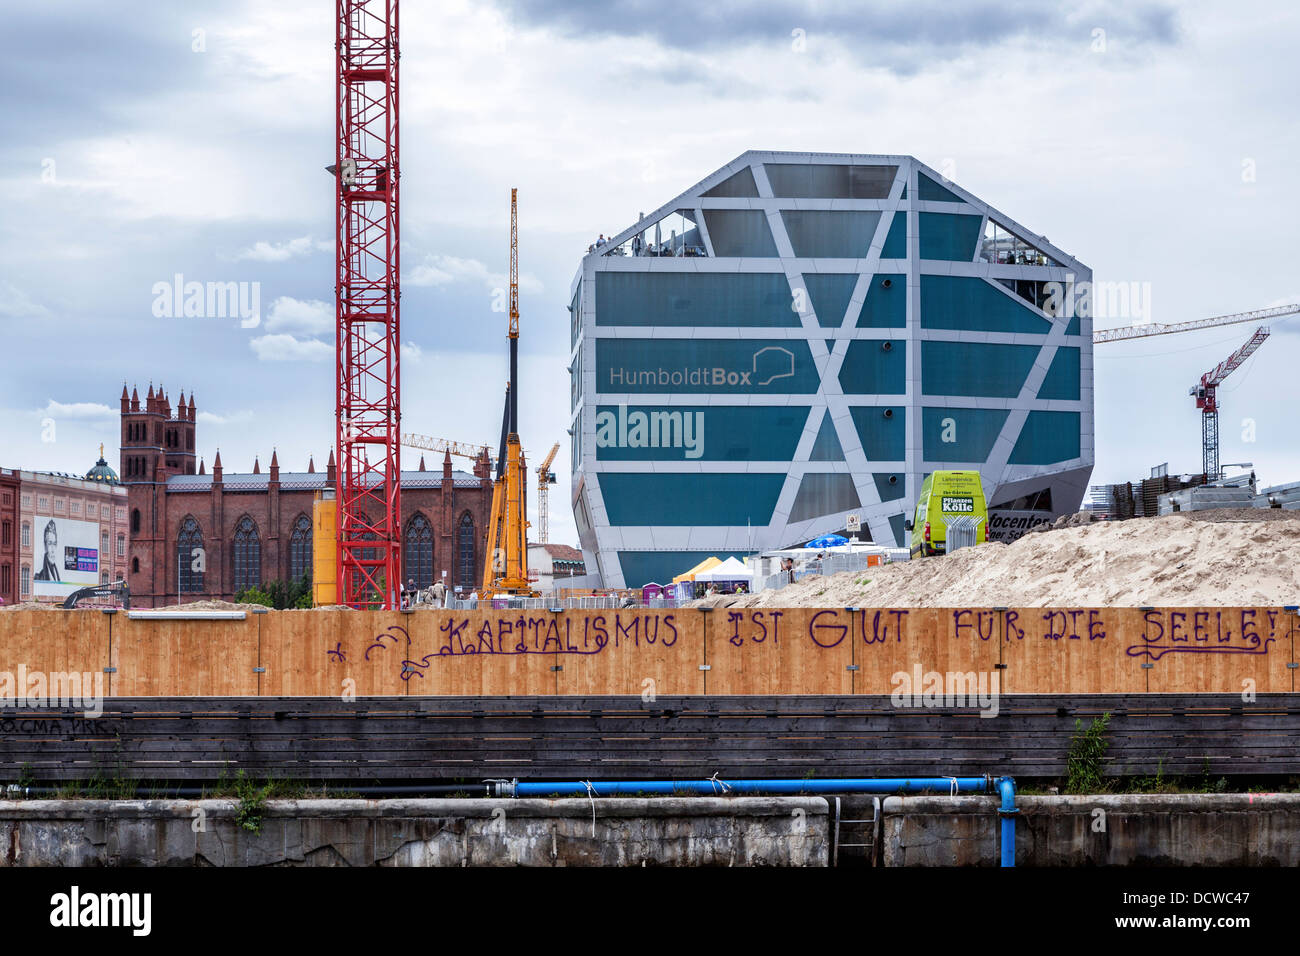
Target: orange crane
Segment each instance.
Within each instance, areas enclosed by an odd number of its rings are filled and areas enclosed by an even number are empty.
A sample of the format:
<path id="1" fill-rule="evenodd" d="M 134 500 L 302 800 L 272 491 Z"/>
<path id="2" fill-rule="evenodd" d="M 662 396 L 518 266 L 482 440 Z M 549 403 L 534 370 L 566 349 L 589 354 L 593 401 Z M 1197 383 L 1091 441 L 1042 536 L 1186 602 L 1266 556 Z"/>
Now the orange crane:
<path id="1" fill-rule="evenodd" d="M 560 445 L 557 441 L 537 470 L 538 480 L 537 494 L 538 502 L 538 543 L 543 544 L 549 543 L 549 486 L 557 482 L 556 476 L 550 468 L 558 452 Z"/>
<path id="2" fill-rule="evenodd" d="M 517 189 L 511 190 L 509 319 L 510 377 L 507 385 L 500 450 L 487 535 L 487 560 L 484 567 L 482 596 L 538 596 L 529 583 L 527 561 L 526 466 L 518 432 L 517 399 L 519 323 L 517 229 Z"/>

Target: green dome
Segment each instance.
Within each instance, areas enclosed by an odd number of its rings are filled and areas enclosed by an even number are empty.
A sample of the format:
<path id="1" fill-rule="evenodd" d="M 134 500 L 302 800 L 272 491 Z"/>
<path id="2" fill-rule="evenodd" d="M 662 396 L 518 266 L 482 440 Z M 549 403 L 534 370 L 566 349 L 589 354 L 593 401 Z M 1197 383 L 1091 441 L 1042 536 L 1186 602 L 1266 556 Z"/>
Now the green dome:
<path id="1" fill-rule="evenodd" d="M 109 466 L 103 455 L 103 450 L 101 445 L 101 455 L 93 467 L 85 475 L 86 480 L 98 481 L 110 484 L 119 484 L 118 474 Z"/>

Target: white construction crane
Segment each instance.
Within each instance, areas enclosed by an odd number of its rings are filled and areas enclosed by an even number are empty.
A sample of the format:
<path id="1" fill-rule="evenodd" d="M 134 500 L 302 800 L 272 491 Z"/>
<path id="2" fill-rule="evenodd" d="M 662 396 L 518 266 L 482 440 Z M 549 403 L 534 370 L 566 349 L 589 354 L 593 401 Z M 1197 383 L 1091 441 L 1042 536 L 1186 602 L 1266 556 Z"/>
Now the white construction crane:
<path id="1" fill-rule="evenodd" d="M 1217 386 L 1257 350 L 1270 333 L 1266 326 L 1261 326 L 1243 346 L 1205 375 L 1190 391 L 1202 413 L 1203 470 L 1206 482 L 1216 482 L 1222 477 L 1219 461 Z M 1093 337 L 1094 344 L 1176 333 L 1300 314 L 1300 303 L 1268 308 L 1196 320 L 1173 323 L 1154 323 L 1095 331 Z"/>
<path id="2" fill-rule="evenodd" d="M 1188 331 L 1234 324 L 1253 322 L 1300 313 L 1300 303 L 1280 306 L 1208 318 L 1172 323 L 1153 323 L 1093 331 L 1093 340 L 1095 344 Z"/>
<path id="3" fill-rule="evenodd" d="M 549 469 L 558 452 L 560 446 L 557 441 L 537 470 L 538 480 L 537 492 L 538 504 L 538 543 L 543 544 L 549 543 L 549 510 L 548 505 L 549 485 L 556 483 L 556 475 Z"/>
<path id="4" fill-rule="evenodd" d="M 471 459 L 478 459 L 480 455 L 488 451 L 488 447 L 486 443 L 479 445 L 454 441 L 416 434 L 402 434 L 401 439 L 402 446 L 417 448 L 438 453 L 444 453 L 449 452 L 454 455 Z"/>

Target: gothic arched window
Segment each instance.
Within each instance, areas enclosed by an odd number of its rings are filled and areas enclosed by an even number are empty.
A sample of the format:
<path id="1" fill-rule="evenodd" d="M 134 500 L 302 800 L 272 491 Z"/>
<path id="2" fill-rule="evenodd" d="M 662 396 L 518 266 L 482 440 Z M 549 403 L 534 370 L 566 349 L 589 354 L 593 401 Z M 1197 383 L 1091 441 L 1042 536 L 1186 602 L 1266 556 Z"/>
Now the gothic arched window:
<path id="1" fill-rule="evenodd" d="M 476 576 L 476 546 L 474 521 L 471 512 L 465 511 L 460 520 L 457 532 L 457 585 L 464 588 L 473 589 L 477 587 Z"/>
<path id="2" fill-rule="evenodd" d="M 305 514 L 301 514 L 294 523 L 290 538 L 289 551 L 289 573 L 291 580 L 296 581 L 305 575 L 310 576 L 312 570 L 313 540 L 312 521 Z"/>
<path id="3" fill-rule="evenodd" d="M 417 588 L 422 589 L 433 585 L 434 543 L 431 525 L 424 515 L 417 512 L 407 524 L 404 535 L 405 565 L 405 575 L 403 587 L 407 579 L 413 579 Z"/>
<path id="4" fill-rule="evenodd" d="M 260 564 L 261 554 L 260 539 L 255 522 L 249 516 L 243 516 L 236 526 L 233 545 L 234 579 L 234 590 L 236 594 L 245 590 L 258 587 L 261 583 Z"/>
<path id="5" fill-rule="evenodd" d="M 192 517 L 188 517 L 182 522 L 178 537 L 178 588 L 181 593 L 202 593 L 204 589 L 204 576 L 206 561 L 203 544 L 203 536 L 197 521 Z M 139 516 L 137 510 L 134 515 Z"/>

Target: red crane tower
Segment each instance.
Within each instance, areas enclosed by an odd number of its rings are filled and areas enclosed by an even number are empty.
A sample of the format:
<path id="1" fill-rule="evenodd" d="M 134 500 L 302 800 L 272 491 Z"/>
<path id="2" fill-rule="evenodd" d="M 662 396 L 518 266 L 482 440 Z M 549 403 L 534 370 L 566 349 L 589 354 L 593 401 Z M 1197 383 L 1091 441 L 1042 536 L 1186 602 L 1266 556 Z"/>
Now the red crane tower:
<path id="1" fill-rule="evenodd" d="M 337 601 L 351 606 L 395 608 L 400 587 L 400 462 L 399 293 L 398 0 L 337 0 L 337 108 L 335 165 L 329 168 L 336 178 L 336 350 L 337 528 Z"/>
<path id="2" fill-rule="evenodd" d="M 1258 327 L 1249 340 L 1215 368 L 1203 375 L 1198 385 L 1191 387 L 1189 394 L 1195 397 L 1197 406 L 1202 410 L 1202 431 L 1204 476 L 1207 483 L 1220 479 L 1217 386 L 1252 355 L 1271 333 L 1267 326 Z"/>

